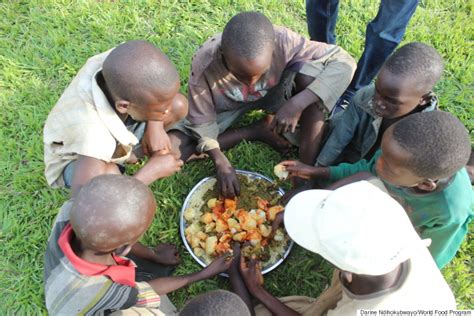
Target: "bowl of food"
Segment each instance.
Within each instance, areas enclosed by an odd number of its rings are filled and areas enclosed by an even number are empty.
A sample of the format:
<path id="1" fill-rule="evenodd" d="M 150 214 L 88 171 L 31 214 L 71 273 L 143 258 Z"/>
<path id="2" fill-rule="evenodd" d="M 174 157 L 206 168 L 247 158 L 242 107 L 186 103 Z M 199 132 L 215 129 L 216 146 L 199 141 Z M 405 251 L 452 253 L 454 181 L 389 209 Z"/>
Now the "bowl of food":
<path id="1" fill-rule="evenodd" d="M 282 189 L 275 186 L 272 180 L 258 173 L 240 170 L 236 170 L 241 189 L 240 196 L 233 199 L 220 198 L 217 187 L 217 181 L 215 177 L 206 177 L 194 186 L 186 198 L 182 207 L 180 217 L 180 230 L 183 243 L 191 255 L 202 267 L 206 267 L 216 256 L 232 252 L 232 242 L 239 242 L 241 246 L 241 252 L 244 256 L 256 258 L 262 262 L 262 274 L 270 272 L 283 262 L 294 244 L 282 226 L 272 232 L 272 224 L 278 214 L 285 208 L 277 203 L 284 193 Z"/>

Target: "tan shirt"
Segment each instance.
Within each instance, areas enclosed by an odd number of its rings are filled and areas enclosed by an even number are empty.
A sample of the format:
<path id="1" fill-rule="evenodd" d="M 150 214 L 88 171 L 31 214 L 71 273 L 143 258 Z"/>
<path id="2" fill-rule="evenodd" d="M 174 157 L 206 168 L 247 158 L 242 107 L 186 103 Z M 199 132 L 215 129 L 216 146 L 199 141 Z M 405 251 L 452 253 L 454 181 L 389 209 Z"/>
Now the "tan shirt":
<path id="1" fill-rule="evenodd" d="M 359 309 L 408 310 L 456 310 L 456 304 L 455 299 L 451 290 L 437 266 L 427 248 L 420 248 L 404 266 L 399 282 L 396 287 L 367 295 L 356 295 L 350 292 L 343 286 L 342 298 L 338 303 L 335 309 L 328 311 L 327 316 L 340 315 L 347 315 Z"/>
<path id="2" fill-rule="evenodd" d="M 60 186 L 64 185 L 62 173 L 67 164 L 76 159 L 80 155 L 96 158 L 107 162 L 124 163 L 129 157 L 134 145 L 138 143 L 138 139 L 127 128 L 111 106 L 96 80 L 97 73 L 102 69 L 102 65 L 110 50 L 89 59 L 66 89 L 49 114 L 44 127 L 44 149 L 45 175 L 48 183 L 52 186 Z"/>
<path id="3" fill-rule="evenodd" d="M 360 309 L 369 310 L 375 310 L 379 309 L 386 310 L 456 310 L 456 303 L 453 294 L 427 248 L 422 247 L 415 251 L 410 260 L 403 265 L 401 276 L 398 283 L 393 288 L 366 295 L 356 295 L 352 293 L 340 282 L 338 269 L 334 274 L 331 286 L 316 299 L 300 296 L 285 297 L 279 300 L 303 315 L 314 316 L 320 315 L 337 316 L 355 315 L 356 311 Z M 259 304 L 255 309 L 257 316 L 264 316 L 271 315 L 268 310 Z"/>
<path id="4" fill-rule="evenodd" d="M 319 42 L 311 41 L 284 27 L 275 26 L 275 47 L 270 68 L 255 85 L 250 87 L 242 83 L 228 71 L 223 61 L 221 47 L 221 33 L 206 41 L 193 57 L 192 67 L 188 87 L 189 112 L 186 118 L 195 133 L 195 126 L 205 126 L 201 136 L 199 129 L 196 136 L 199 140 L 204 137 L 217 139 L 218 130 L 215 120 L 218 113 L 239 109 L 239 102 L 249 102 L 256 101 L 263 97 L 274 87 L 279 83 L 285 68 L 316 78 L 307 88 L 322 100 L 322 105 L 327 111 L 331 110 L 339 97 L 349 85 L 356 67 L 354 59 L 340 47 Z M 203 152 L 212 148 L 201 145 L 197 148 L 204 148 Z M 211 147 L 217 147 L 215 141 Z"/>

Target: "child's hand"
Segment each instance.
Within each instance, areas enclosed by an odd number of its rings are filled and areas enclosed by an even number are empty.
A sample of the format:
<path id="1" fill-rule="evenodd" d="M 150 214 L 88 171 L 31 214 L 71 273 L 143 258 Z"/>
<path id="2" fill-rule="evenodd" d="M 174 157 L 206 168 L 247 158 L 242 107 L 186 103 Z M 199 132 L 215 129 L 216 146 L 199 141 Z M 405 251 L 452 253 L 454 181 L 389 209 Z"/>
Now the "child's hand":
<path id="1" fill-rule="evenodd" d="M 294 133 L 299 120 L 301 115 L 301 112 L 295 110 L 295 108 L 290 102 L 286 102 L 276 113 L 271 124 L 270 128 L 276 132 L 279 133 L 289 132 Z"/>
<path id="2" fill-rule="evenodd" d="M 275 234 L 276 230 L 281 227 L 284 221 L 284 211 L 277 214 L 274 221 L 272 223 L 272 230 L 270 234 L 269 239 L 272 239 Z"/>
<path id="3" fill-rule="evenodd" d="M 284 161 L 279 164 L 281 164 L 285 166 L 285 170 L 289 173 L 289 177 L 297 177 L 305 179 L 310 179 L 314 178 L 317 167 L 307 165 L 299 161 L 293 160 L 287 160 L 289 161 Z"/>
<path id="4" fill-rule="evenodd" d="M 246 285 L 250 292 L 257 290 L 259 288 L 263 287 L 264 283 L 264 279 L 261 270 L 260 263 L 256 261 L 256 260 L 252 258 L 248 261 L 244 256 L 241 256 L 240 263 L 240 272 L 243 279 Z"/>
<path id="5" fill-rule="evenodd" d="M 211 262 L 207 267 L 202 270 L 205 274 L 206 278 L 209 278 L 214 276 L 220 273 L 227 271 L 231 265 L 232 261 L 232 257 L 228 257 L 230 256 L 225 254 L 218 257 Z"/>
<path id="6" fill-rule="evenodd" d="M 154 256 L 153 261 L 160 264 L 166 265 L 170 265 L 170 266 L 179 264 L 181 262 L 179 253 L 175 245 L 166 243 L 165 243 L 157 245 L 155 248 L 151 248 L 151 249 L 156 256 Z"/>
<path id="7" fill-rule="evenodd" d="M 168 154 L 162 155 L 155 153 L 149 159 L 147 163 L 151 168 L 149 170 L 153 175 L 155 179 L 167 177 L 179 171 L 183 165 L 183 161 L 179 159 L 173 154 Z"/>
<path id="8" fill-rule="evenodd" d="M 217 181 L 220 195 L 227 198 L 233 198 L 240 194 L 240 187 L 235 170 L 232 166 L 228 161 L 223 161 L 216 165 L 217 177 Z"/>
<path id="9" fill-rule="evenodd" d="M 142 146 L 143 153 L 147 156 L 151 156 L 153 153 L 158 152 L 165 154 L 170 152 L 171 148 L 171 145 L 169 137 L 163 127 L 163 122 L 159 121 L 148 121 L 146 127 L 145 132 L 143 138 L 141 142 Z"/>

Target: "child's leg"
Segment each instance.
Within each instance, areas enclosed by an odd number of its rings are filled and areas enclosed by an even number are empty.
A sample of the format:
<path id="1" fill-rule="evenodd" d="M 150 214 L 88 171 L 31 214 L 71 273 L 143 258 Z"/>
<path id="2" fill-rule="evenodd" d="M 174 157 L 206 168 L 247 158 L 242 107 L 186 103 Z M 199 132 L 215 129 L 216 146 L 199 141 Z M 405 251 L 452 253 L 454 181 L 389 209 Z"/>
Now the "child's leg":
<path id="1" fill-rule="evenodd" d="M 194 155 L 199 155 L 196 151 L 196 147 L 197 143 L 192 137 L 181 130 L 175 129 L 168 131 L 168 135 L 170 139 L 171 147 L 171 151 L 181 159 L 185 162 L 189 159 Z"/>
<path id="2" fill-rule="evenodd" d="M 320 148 L 320 144 L 322 140 L 324 128 L 324 113 L 317 104 L 311 104 L 303 111 L 299 121 L 300 129 L 299 159 L 304 163 L 311 165 L 313 165 Z M 306 88 L 314 79 L 313 77 L 301 74 L 296 74 L 295 79 L 296 89 L 295 94 Z"/>
<path id="3" fill-rule="evenodd" d="M 166 131 L 170 128 L 176 123 L 180 121 L 185 118 L 188 112 L 188 102 L 186 98 L 186 97 L 179 93 L 173 98 L 173 99 L 170 111 L 169 112 L 165 117 L 164 121 L 163 121 L 165 129 Z"/>
<path id="4" fill-rule="evenodd" d="M 267 144 L 282 154 L 284 154 L 291 148 L 291 144 L 282 137 L 270 129 L 270 125 L 273 118 L 273 115 L 269 115 L 264 118 L 247 126 L 228 130 L 220 135 L 218 139 L 221 149 L 228 149 L 238 144 L 243 140 L 252 141 L 261 141 Z"/>

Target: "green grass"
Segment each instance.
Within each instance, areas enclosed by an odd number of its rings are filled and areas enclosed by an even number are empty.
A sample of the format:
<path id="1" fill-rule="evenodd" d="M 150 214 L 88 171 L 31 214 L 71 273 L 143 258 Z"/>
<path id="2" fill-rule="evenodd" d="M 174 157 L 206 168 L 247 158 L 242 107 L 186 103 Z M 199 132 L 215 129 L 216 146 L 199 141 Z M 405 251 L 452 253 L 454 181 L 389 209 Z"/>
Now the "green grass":
<path id="1" fill-rule="evenodd" d="M 186 84 L 192 54 L 202 42 L 215 33 L 220 32 L 228 19 L 237 12 L 245 10 L 258 10 L 263 12 L 276 24 L 285 25 L 298 32 L 306 34 L 304 2 L 291 0 L 239 1 L 169 1 L 94 2 L 90 1 L 5 1 L 0 4 L 0 106 L 2 112 L 0 119 L 0 223 L 0 294 L 1 299 L 0 314 L 36 314 L 45 313 L 42 277 L 43 254 L 52 223 L 59 208 L 68 197 L 68 191 L 48 188 L 43 175 L 43 161 L 42 128 L 48 113 L 72 78 L 89 57 L 130 39 L 147 39 L 163 49 L 177 66 L 181 76 L 182 92 L 186 92 Z M 404 42 L 423 41 L 436 47 L 445 59 L 446 70 L 436 89 L 440 97 L 442 108 L 458 116 L 470 130 L 474 130 L 473 83 L 474 64 L 472 59 L 474 27 L 472 20 L 473 2 L 458 0 L 431 0 L 421 2 L 409 26 Z M 158 202 L 158 210 L 152 226 L 144 238 L 145 243 L 152 244 L 163 241 L 174 242 L 180 245 L 184 261 L 176 273 L 186 273 L 200 269 L 185 251 L 179 238 L 178 217 L 181 204 L 190 188 L 203 177 L 213 174 L 212 164 L 208 161 L 198 161 L 186 165 L 181 173 L 156 183 L 152 187 Z M 317 256 L 295 247 L 289 259 L 280 267 L 266 277 L 266 286 L 277 296 L 293 294 L 317 296 L 329 280 L 330 267 Z M 353 0 L 341 1 L 340 16 L 337 28 L 339 44 L 356 57 L 362 53 L 366 23 L 376 14 L 378 1 Z M 467 239 L 457 257 L 443 272 L 455 294 L 460 308 L 474 308 L 473 273 L 473 237 Z M 268 175 L 272 175 L 272 166 L 282 158 L 266 146 L 258 143 L 243 143 L 226 153 L 236 168 L 256 171 Z M 172 298 L 179 307 L 190 297 L 204 291 L 227 286 L 226 281 L 218 278 L 192 285 L 173 294 Z"/>

